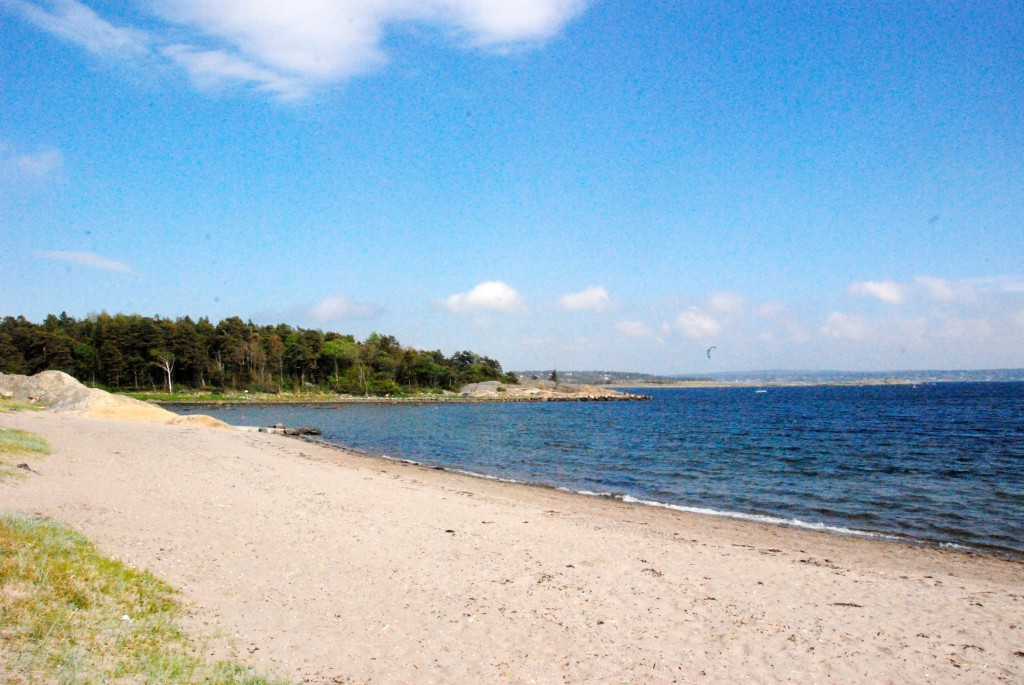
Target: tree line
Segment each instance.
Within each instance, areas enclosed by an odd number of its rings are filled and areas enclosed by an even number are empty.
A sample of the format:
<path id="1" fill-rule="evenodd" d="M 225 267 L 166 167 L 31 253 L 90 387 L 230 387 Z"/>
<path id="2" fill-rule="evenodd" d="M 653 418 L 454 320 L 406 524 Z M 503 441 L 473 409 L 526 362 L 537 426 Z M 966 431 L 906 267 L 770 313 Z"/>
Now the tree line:
<path id="1" fill-rule="evenodd" d="M 47 316 L 40 325 L 21 317 L 7 316 L 0 321 L 0 372 L 30 375 L 50 369 L 63 371 L 90 385 L 116 390 L 203 389 L 268 392 L 318 390 L 359 395 L 382 395 L 457 389 L 467 383 L 494 380 L 516 382 L 512 374 L 504 374 L 498 361 L 463 350 L 447 357 L 439 351 L 424 351 L 402 346 L 395 337 L 373 333 L 366 340 L 357 341 L 354 336 L 281 324 L 260 326 L 233 316 L 214 324 L 207 318 L 168 318 L 102 313 L 79 320 L 65 314 Z"/>

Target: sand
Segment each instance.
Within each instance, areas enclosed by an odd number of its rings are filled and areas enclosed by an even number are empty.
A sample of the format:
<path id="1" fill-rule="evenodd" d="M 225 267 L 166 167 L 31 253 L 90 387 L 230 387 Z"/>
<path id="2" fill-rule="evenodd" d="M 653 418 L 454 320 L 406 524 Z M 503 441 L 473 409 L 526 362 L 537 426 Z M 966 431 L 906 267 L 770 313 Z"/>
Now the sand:
<path id="1" fill-rule="evenodd" d="M 307 683 L 774 683 L 1024 682 L 1024 564 L 1001 559 L 699 516 L 475 478 L 357 455 L 293 438 L 229 430 L 43 412 L 0 415 L 0 424 L 44 435 L 56 449 L 50 457 L 28 460 L 35 472 L 0 484 L 0 508 L 67 521 L 112 555 L 180 587 L 189 612 L 188 629 L 209 639 L 209 650 Z"/>
<path id="2" fill-rule="evenodd" d="M 67 373 L 55 370 L 47 370 L 31 376 L 0 373 L 0 398 L 9 399 L 19 403 L 34 405 L 63 413 L 99 418 L 200 425 L 209 427 L 230 428 L 226 423 L 205 415 L 179 415 L 156 405 L 129 397 L 86 386 Z"/>

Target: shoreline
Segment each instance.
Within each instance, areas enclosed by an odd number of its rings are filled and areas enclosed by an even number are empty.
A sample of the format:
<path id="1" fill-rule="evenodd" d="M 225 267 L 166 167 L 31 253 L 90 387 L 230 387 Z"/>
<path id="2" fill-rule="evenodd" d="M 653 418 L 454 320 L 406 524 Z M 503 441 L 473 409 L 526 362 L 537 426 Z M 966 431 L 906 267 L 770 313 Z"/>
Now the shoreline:
<path id="1" fill-rule="evenodd" d="M 245 406 L 279 406 L 366 404 L 500 403 L 509 402 L 602 402 L 647 401 L 652 397 L 648 395 L 637 395 L 627 391 L 667 389 L 763 389 L 833 387 L 895 387 L 957 384 L 961 383 L 1020 384 L 1021 380 L 966 380 L 944 379 L 913 380 L 897 378 L 873 378 L 860 380 L 844 380 L 788 381 L 780 380 L 758 381 L 702 380 L 663 382 L 629 382 L 602 384 L 593 387 L 602 389 L 621 390 L 621 396 L 608 395 L 604 396 L 568 395 L 561 397 L 533 397 L 516 395 L 505 398 L 497 395 L 479 396 L 447 395 L 417 395 L 401 397 L 319 396 L 287 396 L 282 398 L 274 395 L 232 396 L 226 399 L 163 399 L 153 396 L 161 393 L 123 393 L 127 396 L 140 395 L 146 397 L 147 402 L 160 406 L 208 406 L 212 407 Z"/>
<path id="2" fill-rule="evenodd" d="M 288 399 L 274 400 L 262 398 L 250 400 L 242 399 L 216 400 L 146 400 L 153 404 L 164 407 L 183 406 L 233 407 L 240 406 L 314 406 L 356 404 L 383 404 L 387 405 L 408 404 L 515 403 L 582 402 L 626 402 L 651 400 L 649 396 L 622 393 L 622 396 L 594 396 L 532 397 L 514 396 L 506 398 L 496 397 L 418 397 L 340 397 L 320 399 Z"/>
<path id="3" fill-rule="evenodd" d="M 757 381 L 701 380 L 659 383 L 653 382 L 624 383 L 611 385 L 610 387 L 634 389 L 681 388 L 739 388 L 743 389 L 754 388 L 821 387 L 868 387 L 891 386 L 913 386 L 962 383 L 1020 383 L 1020 380 L 964 380 L 942 379 L 915 380 L 899 378 L 872 378 L 859 380 L 823 380 L 793 381 L 779 380 Z"/>
<path id="4" fill-rule="evenodd" d="M 951 543 L 947 544 L 882 532 L 864 531 L 820 524 L 801 522 L 791 525 L 781 518 L 694 507 L 678 506 L 655 501 L 642 500 L 626 495 L 575 490 L 545 483 L 519 480 L 452 468 L 384 454 L 377 454 L 351 447 L 335 444 L 307 435 L 287 436 L 337 453 L 339 460 L 350 457 L 413 469 L 418 472 L 428 472 L 451 475 L 456 478 L 495 484 L 528 492 L 547 493 L 554 497 L 565 497 L 579 504 L 586 502 L 605 503 L 618 509 L 633 509 L 656 516 L 661 512 L 700 519 L 719 520 L 741 526 L 752 526 L 768 530 L 781 529 L 799 534 L 847 539 L 872 544 L 903 546 L 916 550 L 963 556 L 975 560 L 989 560 L 1019 565 L 1024 572 L 1024 556 L 1014 556 L 1009 551 L 1005 554 L 997 554 L 983 548 L 976 548 Z"/>
<path id="5" fill-rule="evenodd" d="M 144 401 L 161 406 L 278 406 L 350 404 L 397 404 L 542 402 L 634 401 L 649 400 L 650 396 L 623 392 L 621 396 L 602 396 L 596 397 L 567 395 L 563 397 L 531 397 L 515 396 L 504 398 L 499 396 L 419 395 L 402 397 L 354 396 L 293 396 L 255 395 L 251 399 L 245 396 L 232 396 L 227 399 L 162 399 L 152 396 L 160 393 L 123 393 L 129 396 L 140 394 L 148 398 Z M 770 381 L 766 382 L 728 381 L 685 381 L 661 383 L 620 383 L 597 386 L 601 388 L 626 390 L 736 388 L 741 389 L 798 387 L 860 387 L 918 385 L 923 383 L 909 381 L 880 379 L 864 381 Z M 929 381 L 928 383 L 953 382 L 958 381 Z"/>
<path id="6" fill-rule="evenodd" d="M 318 441 L 223 429 L 95 419 L 43 412 L 0 415 L 0 424 L 36 432 L 50 440 L 55 453 L 31 464 L 38 474 L 0 483 L 2 507 L 66 521 L 111 553 L 174 584 L 192 609 L 194 630 L 216 636 L 210 647 L 304 682 L 563 682 L 734 682 L 748 678 L 761 682 L 1019 682 L 1024 673 L 1024 563 L 992 556 L 912 546 L 638 505 L 535 485 L 509 483 L 362 454 Z"/>
<path id="7" fill-rule="evenodd" d="M 916 548 L 955 552 L 977 557 L 989 557 L 1024 564 L 1024 551 L 994 546 L 975 545 L 914 537 L 906 534 L 853 528 L 839 525 L 783 518 L 766 514 L 752 514 L 738 511 L 713 509 L 708 507 L 690 506 L 637 498 L 628 494 L 579 490 L 547 483 L 515 479 L 450 467 L 372 452 L 349 446 L 337 444 L 306 434 L 295 435 L 278 433 L 330 449 L 367 458 L 402 464 L 489 481 L 558 492 L 573 496 L 602 500 L 639 507 L 646 507 L 734 521 L 866 540 L 889 544 L 906 545 Z M 247 430 L 264 430 L 245 426 Z"/>

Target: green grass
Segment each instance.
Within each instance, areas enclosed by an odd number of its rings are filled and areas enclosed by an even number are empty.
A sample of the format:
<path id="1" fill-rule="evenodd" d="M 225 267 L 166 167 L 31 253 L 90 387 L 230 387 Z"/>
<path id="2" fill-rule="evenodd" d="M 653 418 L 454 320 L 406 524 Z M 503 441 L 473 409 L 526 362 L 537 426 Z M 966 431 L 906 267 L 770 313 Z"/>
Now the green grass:
<path id="1" fill-rule="evenodd" d="M 197 644 L 177 624 L 180 609 L 175 590 L 148 572 L 141 572 L 102 555 L 83 536 L 62 525 L 15 515 L 0 514 L 0 682 L 18 684 L 137 683 L 259 685 L 285 682 L 270 679 L 236 663 L 204 661 Z"/>
<path id="2" fill-rule="evenodd" d="M 11 413 L 17 411 L 38 411 L 42 409 L 39 405 L 22 402 L 16 402 L 7 397 L 0 397 L 0 414 L 5 413 Z"/>
<path id="3" fill-rule="evenodd" d="M 141 391 L 139 392 L 119 392 L 116 394 L 121 394 L 142 401 L 169 402 L 178 402 L 182 403 L 193 402 L 201 402 L 220 401 L 231 397 L 221 393 L 211 392 L 189 391 L 169 393 L 165 391 Z"/>
<path id="4" fill-rule="evenodd" d="M 42 456 L 50 453 L 50 447 L 44 438 L 23 430 L 0 427 L 0 481 L 16 473 L 15 465 L 28 456 Z"/>

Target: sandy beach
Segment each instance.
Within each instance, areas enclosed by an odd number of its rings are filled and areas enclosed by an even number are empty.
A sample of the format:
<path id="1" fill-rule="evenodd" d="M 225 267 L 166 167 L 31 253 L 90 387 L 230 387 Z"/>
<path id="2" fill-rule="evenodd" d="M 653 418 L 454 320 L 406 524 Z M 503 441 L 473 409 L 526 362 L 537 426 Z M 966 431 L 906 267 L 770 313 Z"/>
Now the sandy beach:
<path id="1" fill-rule="evenodd" d="M 84 533 L 110 555 L 153 572 L 179 589 L 189 610 L 189 629 L 208 638 L 210 650 L 305 683 L 735 683 L 869 683 L 1024 682 L 1024 562 L 693 515 L 477 478 L 353 454 L 293 438 L 233 430 L 38 412 L 0 415 L 0 425 L 25 429 L 48 438 L 55 452 L 30 464 L 36 472 L 0 483 L 0 508 L 61 520 Z"/>

